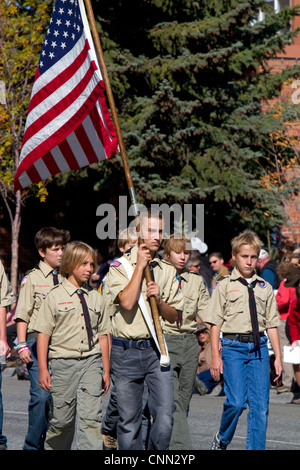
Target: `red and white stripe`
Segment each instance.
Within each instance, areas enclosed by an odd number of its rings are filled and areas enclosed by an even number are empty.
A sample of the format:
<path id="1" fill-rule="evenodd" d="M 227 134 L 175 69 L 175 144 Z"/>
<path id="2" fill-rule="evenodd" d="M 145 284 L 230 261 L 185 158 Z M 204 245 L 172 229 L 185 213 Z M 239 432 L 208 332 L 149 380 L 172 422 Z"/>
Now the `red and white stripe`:
<path id="1" fill-rule="evenodd" d="M 36 75 L 30 102 L 20 158 L 20 163 L 15 178 L 15 191 L 48 178 L 60 172 L 78 169 L 112 156 L 118 149 L 117 141 L 114 127 L 110 119 L 104 96 L 104 85 L 100 69 L 96 61 L 96 56 L 91 39 L 85 28 L 81 37 L 71 51 L 44 73 Z"/>

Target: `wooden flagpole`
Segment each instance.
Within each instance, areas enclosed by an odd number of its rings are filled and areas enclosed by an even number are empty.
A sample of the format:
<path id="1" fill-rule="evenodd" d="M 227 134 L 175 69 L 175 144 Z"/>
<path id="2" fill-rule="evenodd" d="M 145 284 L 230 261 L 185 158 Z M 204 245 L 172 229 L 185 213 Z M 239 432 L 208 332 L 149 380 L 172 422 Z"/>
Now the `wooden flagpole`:
<path id="1" fill-rule="evenodd" d="M 138 222 L 138 232 L 140 232 L 139 227 L 139 213 L 129 164 L 124 144 L 121 130 L 115 104 L 113 94 L 111 88 L 109 79 L 97 28 L 91 2 L 91 0 L 84 0 L 86 7 L 92 33 L 105 85 L 108 100 L 110 107 L 119 145 L 120 152 L 123 164 L 128 187 L 132 203 L 134 207 L 135 215 Z M 162 355 L 167 356 L 161 325 L 159 317 L 159 313 L 155 297 L 151 296 L 150 301 L 157 338 L 160 349 Z M 145 267 L 145 277 L 147 283 L 151 281 L 151 274 L 149 264 Z M 140 237 L 138 243 L 143 243 L 143 241 Z"/>

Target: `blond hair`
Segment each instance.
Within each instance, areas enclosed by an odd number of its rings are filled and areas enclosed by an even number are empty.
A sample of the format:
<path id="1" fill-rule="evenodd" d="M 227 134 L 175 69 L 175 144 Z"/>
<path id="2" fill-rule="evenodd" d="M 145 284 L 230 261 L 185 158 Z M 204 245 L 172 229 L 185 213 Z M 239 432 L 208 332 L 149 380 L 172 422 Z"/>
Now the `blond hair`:
<path id="1" fill-rule="evenodd" d="M 166 240 L 164 244 L 164 253 L 169 256 L 171 251 L 179 252 L 186 251 L 190 253 L 191 253 L 191 249 L 190 240 L 183 234 L 172 234 L 169 239 Z"/>
<path id="2" fill-rule="evenodd" d="M 138 238 L 136 233 L 132 227 L 128 227 L 130 228 L 125 229 L 119 233 L 118 244 L 118 248 L 124 248 L 126 244 L 135 241 L 137 241 L 137 237 Z"/>
<path id="3" fill-rule="evenodd" d="M 260 251 L 260 250 L 263 245 L 263 243 L 260 239 L 256 233 L 250 230 L 245 230 L 240 234 L 234 238 L 233 238 L 231 242 L 233 255 L 237 255 L 241 249 L 242 245 L 249 245 L 253 247 L 257 252 L 258 255 Z"/>
<path id="4" fill-rule="evenodd" d="M 67 278 L 76 268 L 76 267 L 80 265 L 88 255 L 92 256 L 95 265 L 96 258 L 95 253 L 92 247 L 85 243 L 81 241 L 74 241 L 67 244 L 64 251 L 61 265 L 60 269 L 60 273 L 62 276 Z"/>

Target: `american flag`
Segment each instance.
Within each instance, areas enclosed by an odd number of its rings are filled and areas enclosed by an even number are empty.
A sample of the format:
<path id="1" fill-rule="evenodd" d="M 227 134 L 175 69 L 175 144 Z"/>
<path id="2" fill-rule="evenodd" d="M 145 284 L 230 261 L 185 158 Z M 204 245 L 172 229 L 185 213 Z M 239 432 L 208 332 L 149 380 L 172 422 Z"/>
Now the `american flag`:
<path id="1" fill-rule="evenodd" d="M 93 43 L 84 7 L 83 0 L 57 0 L 55 4 L 44 42 L 32 91 L 20 156 L 20 163 L 15 176 L 15 191 L 64 171 L 78 169 L 112 156 L 118 151 L 116 133 L 107 108 L 104 94 L 105 90 L 103 79 Z"/>

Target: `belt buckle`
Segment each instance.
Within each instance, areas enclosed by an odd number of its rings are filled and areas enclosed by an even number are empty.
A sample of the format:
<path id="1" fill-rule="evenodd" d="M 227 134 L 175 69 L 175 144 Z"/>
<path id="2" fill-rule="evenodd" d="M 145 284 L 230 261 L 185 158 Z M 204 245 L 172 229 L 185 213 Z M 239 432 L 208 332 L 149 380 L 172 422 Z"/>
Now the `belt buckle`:
<path id="1" fill-rule="evenodd" d="M 147 346 L 144 346 L 144 340 L 140 339 L 142 340 L 137 340 L 136 345 L 137 349 L 142 350 L 143 350 L 147 349 Z"/>
<path id="2" fill-rule="evenodd" d="M 249 342 L 249 335 L 240 335 L 240 341 L 243 342 Z"/>

